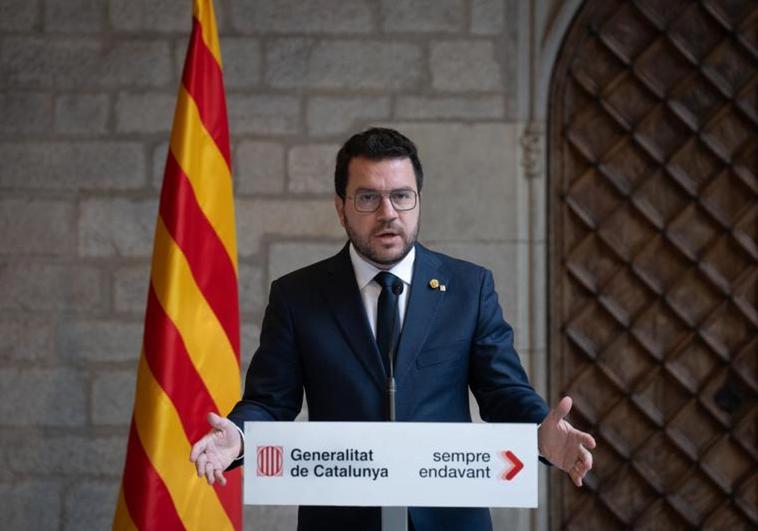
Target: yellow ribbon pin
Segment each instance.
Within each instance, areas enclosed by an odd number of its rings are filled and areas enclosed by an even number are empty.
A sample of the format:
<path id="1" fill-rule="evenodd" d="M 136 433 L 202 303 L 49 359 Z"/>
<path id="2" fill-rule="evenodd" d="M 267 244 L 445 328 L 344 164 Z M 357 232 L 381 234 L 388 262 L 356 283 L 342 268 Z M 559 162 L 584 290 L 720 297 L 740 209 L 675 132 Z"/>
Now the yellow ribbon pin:
<path id="1" fill-rule="evenodd" d="M 442 292 L 446 292 L 446 285 L 442 284 L 436 279 L 431 279 L 429 282 L 429 287 L 433 289 L 438 290 Z"/>

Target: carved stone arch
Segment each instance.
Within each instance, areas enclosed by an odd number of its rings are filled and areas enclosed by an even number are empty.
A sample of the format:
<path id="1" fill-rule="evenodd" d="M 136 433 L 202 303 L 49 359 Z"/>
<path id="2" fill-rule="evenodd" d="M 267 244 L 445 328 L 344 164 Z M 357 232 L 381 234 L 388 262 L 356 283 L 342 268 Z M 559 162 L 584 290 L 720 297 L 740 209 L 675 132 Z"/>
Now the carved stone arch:
<path id="1" fill-rule="evenodd" d="M 758 3 L 752 0 L 588 0 L 578 9 L 555 63 L 549 94 L 548 138 L 549 294 L 549 386 L 551 399 L 569 392 L 576 402 L 570 420 L 597 435 L 595 467 L 581 490 L 556 471 L 551 478 L 551 527 L 555 529 L 755 529 L 758 525 L 758 111 Z"/>

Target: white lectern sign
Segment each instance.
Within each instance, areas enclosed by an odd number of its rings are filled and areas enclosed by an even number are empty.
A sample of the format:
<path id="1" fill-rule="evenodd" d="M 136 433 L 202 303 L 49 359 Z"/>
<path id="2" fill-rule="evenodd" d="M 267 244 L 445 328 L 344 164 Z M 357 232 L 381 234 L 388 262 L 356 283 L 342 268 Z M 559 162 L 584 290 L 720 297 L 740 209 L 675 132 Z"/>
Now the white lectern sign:
<path id="1" fill-rule="evenodd" d="M 247 422 L 245 428 L 244 503 L 256 505 L 412 506 L 493 507 L 537 507 L 537 426 L 532 424 L 402 423 L 360 422 L 356 423 L 320 422 Z"/>

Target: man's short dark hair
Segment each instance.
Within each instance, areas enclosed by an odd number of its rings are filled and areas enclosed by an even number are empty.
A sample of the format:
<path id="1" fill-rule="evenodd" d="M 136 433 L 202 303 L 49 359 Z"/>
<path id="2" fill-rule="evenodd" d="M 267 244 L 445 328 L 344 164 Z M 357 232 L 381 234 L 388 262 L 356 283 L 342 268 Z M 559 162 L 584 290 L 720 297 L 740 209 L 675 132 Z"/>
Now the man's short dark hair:
<path id="1" fill-rule="evenodd" d="M 350 161 L 354 158 L 361 157 L 376 161 L 388 159 L 405 158 L 410 159 L 414 170 L 418 192 L 421 192 L 423 181 L 423 172 L 415 144 L 405 136 L 393 129 L 375 127 L 354 135 L 343 145 L 337 154 L 335 172 L 335 192 L 340 198 L 345 198 L 348 179 L 348 169 Z"/>

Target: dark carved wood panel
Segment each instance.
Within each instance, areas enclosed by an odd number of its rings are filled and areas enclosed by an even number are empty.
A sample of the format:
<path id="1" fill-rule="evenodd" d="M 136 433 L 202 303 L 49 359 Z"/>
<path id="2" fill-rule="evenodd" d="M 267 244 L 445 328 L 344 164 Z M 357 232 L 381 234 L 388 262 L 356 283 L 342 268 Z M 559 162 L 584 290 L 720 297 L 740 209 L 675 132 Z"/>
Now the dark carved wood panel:
<path id="1" fill-rule="evenodd" d="M 564 44 L 553 74 L 549 131 L 550 169 L 550 312 L 551 350 L 550 387 L 553 400 L 568 392 L 574 399 L 571 421 L 597 435 L 596 463 L 583 489 L 574 488 L 563 474 L 551 472 L 551 522 L 553 529 L 758 529 L 758 61 L 758 2 L 754 0 L 589 0 L 580 8 Z"/>

